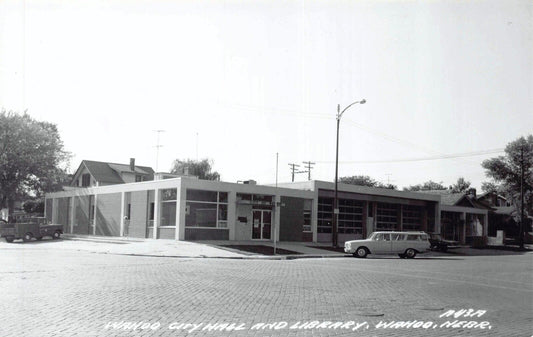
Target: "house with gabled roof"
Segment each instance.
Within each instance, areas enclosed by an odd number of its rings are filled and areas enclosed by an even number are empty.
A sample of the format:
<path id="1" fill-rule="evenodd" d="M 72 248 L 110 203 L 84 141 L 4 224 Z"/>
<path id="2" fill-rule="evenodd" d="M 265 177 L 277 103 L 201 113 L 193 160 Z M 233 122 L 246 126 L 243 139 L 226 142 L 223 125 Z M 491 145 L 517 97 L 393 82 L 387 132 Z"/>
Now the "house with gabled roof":
<path id="1" fill-rule="evenodd" d="M 71 187 L 89 187 L 102 186 L 135 182 L 149 181 L 154 179 L 154 171 L 151 167 L 135 165 L 135 159 L 131 158 L 129 164 L 121 164 L 88 160 L 83 160 L 76 171 L 70 184 Z"/>
<path id="2" fill-rule="evenodd" d="M 449 190 L 438 190 L 420 191 L 418 192 L 440 195 L 441 199 L 440 215 L 441 221 L 441 234 L 445 240 L 450 240 L 457 241 L 463 244 L 467 244 L 472 243 L 474 237 L 488 236 L 488 214 L 493 209 L 486 201 L 476 199 L 476 189 L 469 189 L 468 191 L 457 193 L 452 192 Z"/>

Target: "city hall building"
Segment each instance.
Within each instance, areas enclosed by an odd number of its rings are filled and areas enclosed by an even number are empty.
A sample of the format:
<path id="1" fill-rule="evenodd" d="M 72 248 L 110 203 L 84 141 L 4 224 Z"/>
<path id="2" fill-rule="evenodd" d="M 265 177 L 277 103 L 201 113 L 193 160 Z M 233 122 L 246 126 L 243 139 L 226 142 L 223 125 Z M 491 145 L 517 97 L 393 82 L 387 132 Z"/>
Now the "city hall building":
<path id="1" fill-rule="evenodd" d="M 202 180 L 192 177 L 175 177 L 156 174 L 145 167 L 114 164 L 106 166 L 99 162 L 84 161 L 76 173 L 70 188 L 64 191 L 47 194 L 45 200 L 45 215 L 52 222 L 64 225 L 64 233 L 142 238 L 188 240 L 266 240 L 314 242 L 332 242 L 332 231 L 334 183 L 321 181 L 311 181 L 279 184 L 278 186 L 258 185 L 253 181 L 238 183 Z M 440 232 L 440 195 L 435 195 L 342 184 L 338 184 L 339 213 L 338 218 L 338 240 L 340 245 L 346 240 L 364 238 L 373 231 L 386 230 L 410 230 L 432 232 Z"/>

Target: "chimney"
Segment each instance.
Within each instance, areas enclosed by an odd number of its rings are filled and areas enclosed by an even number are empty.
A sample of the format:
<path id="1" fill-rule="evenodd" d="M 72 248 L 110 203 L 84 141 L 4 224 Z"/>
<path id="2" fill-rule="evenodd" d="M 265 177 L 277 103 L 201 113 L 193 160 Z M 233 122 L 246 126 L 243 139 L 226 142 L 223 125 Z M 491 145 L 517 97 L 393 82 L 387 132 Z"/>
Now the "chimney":
<path id="1" fill-rule="evenodd" d="M 468 194 L 474 198 L 476 198 L 476 189 L 474 188 L 470 188 L 468 192 Z"/>
<path id="2" fill-rule="evenodd" d="M 135 158 L 130 158 L 130 169 L 131 171 L 135 171 Z"/>

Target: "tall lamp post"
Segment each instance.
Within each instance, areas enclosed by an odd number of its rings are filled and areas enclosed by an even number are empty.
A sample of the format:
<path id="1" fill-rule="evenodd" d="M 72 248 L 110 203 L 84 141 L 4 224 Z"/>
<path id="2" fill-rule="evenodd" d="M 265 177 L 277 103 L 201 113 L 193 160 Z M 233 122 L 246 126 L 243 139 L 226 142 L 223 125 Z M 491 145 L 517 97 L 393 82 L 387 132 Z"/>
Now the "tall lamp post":
<path id="1" fill-rule="evenodd" d="M 334 213 L 332 221 L 332 241 L 334 247 L 338 247 L 338 216 L 339 212 L 338 203 L 338 165 L 339 143 L 339 130 L 340 120 L 343 114 L 347 109 L 356 104 L 365 104 L 367 100 L 363 99 L 364 100 L 354 102 L 345 107 L 341 112 L 340 107 L 339 103 L 337 109 L 337 114 L 336 118 L 337 122 L 336 148 L 335 173 L 335 187 L 333 209 Z"/>

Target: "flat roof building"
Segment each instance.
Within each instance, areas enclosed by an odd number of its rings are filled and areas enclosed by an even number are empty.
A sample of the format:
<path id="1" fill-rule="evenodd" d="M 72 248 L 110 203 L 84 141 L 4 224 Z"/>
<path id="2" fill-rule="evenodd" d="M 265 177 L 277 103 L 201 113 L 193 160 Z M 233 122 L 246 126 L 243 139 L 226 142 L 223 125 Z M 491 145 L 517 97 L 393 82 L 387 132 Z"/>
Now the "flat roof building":
<path id="1" fill-rule="evenodd" d="M 279 184 L 277 186 L 202 180 L 186 177 L 136 182 L 102 186 L 91 186 L 47 194 L 45 202 L 46 216 L 50 221 L 65 225 L 65 233 L 162 239 L 189 240 L 264 240 L 322 242 L 332 242 L 332 230 L 334 183 L 320 181 L 313 181 Z M 440 232 L 440 196 L 436 195 L 342 184 L 338 184 L 339 211 L 338 224 L 338 242 L 367 237 L 372 231 L 393 230 L 419 230 L 429 232 Z"/>

